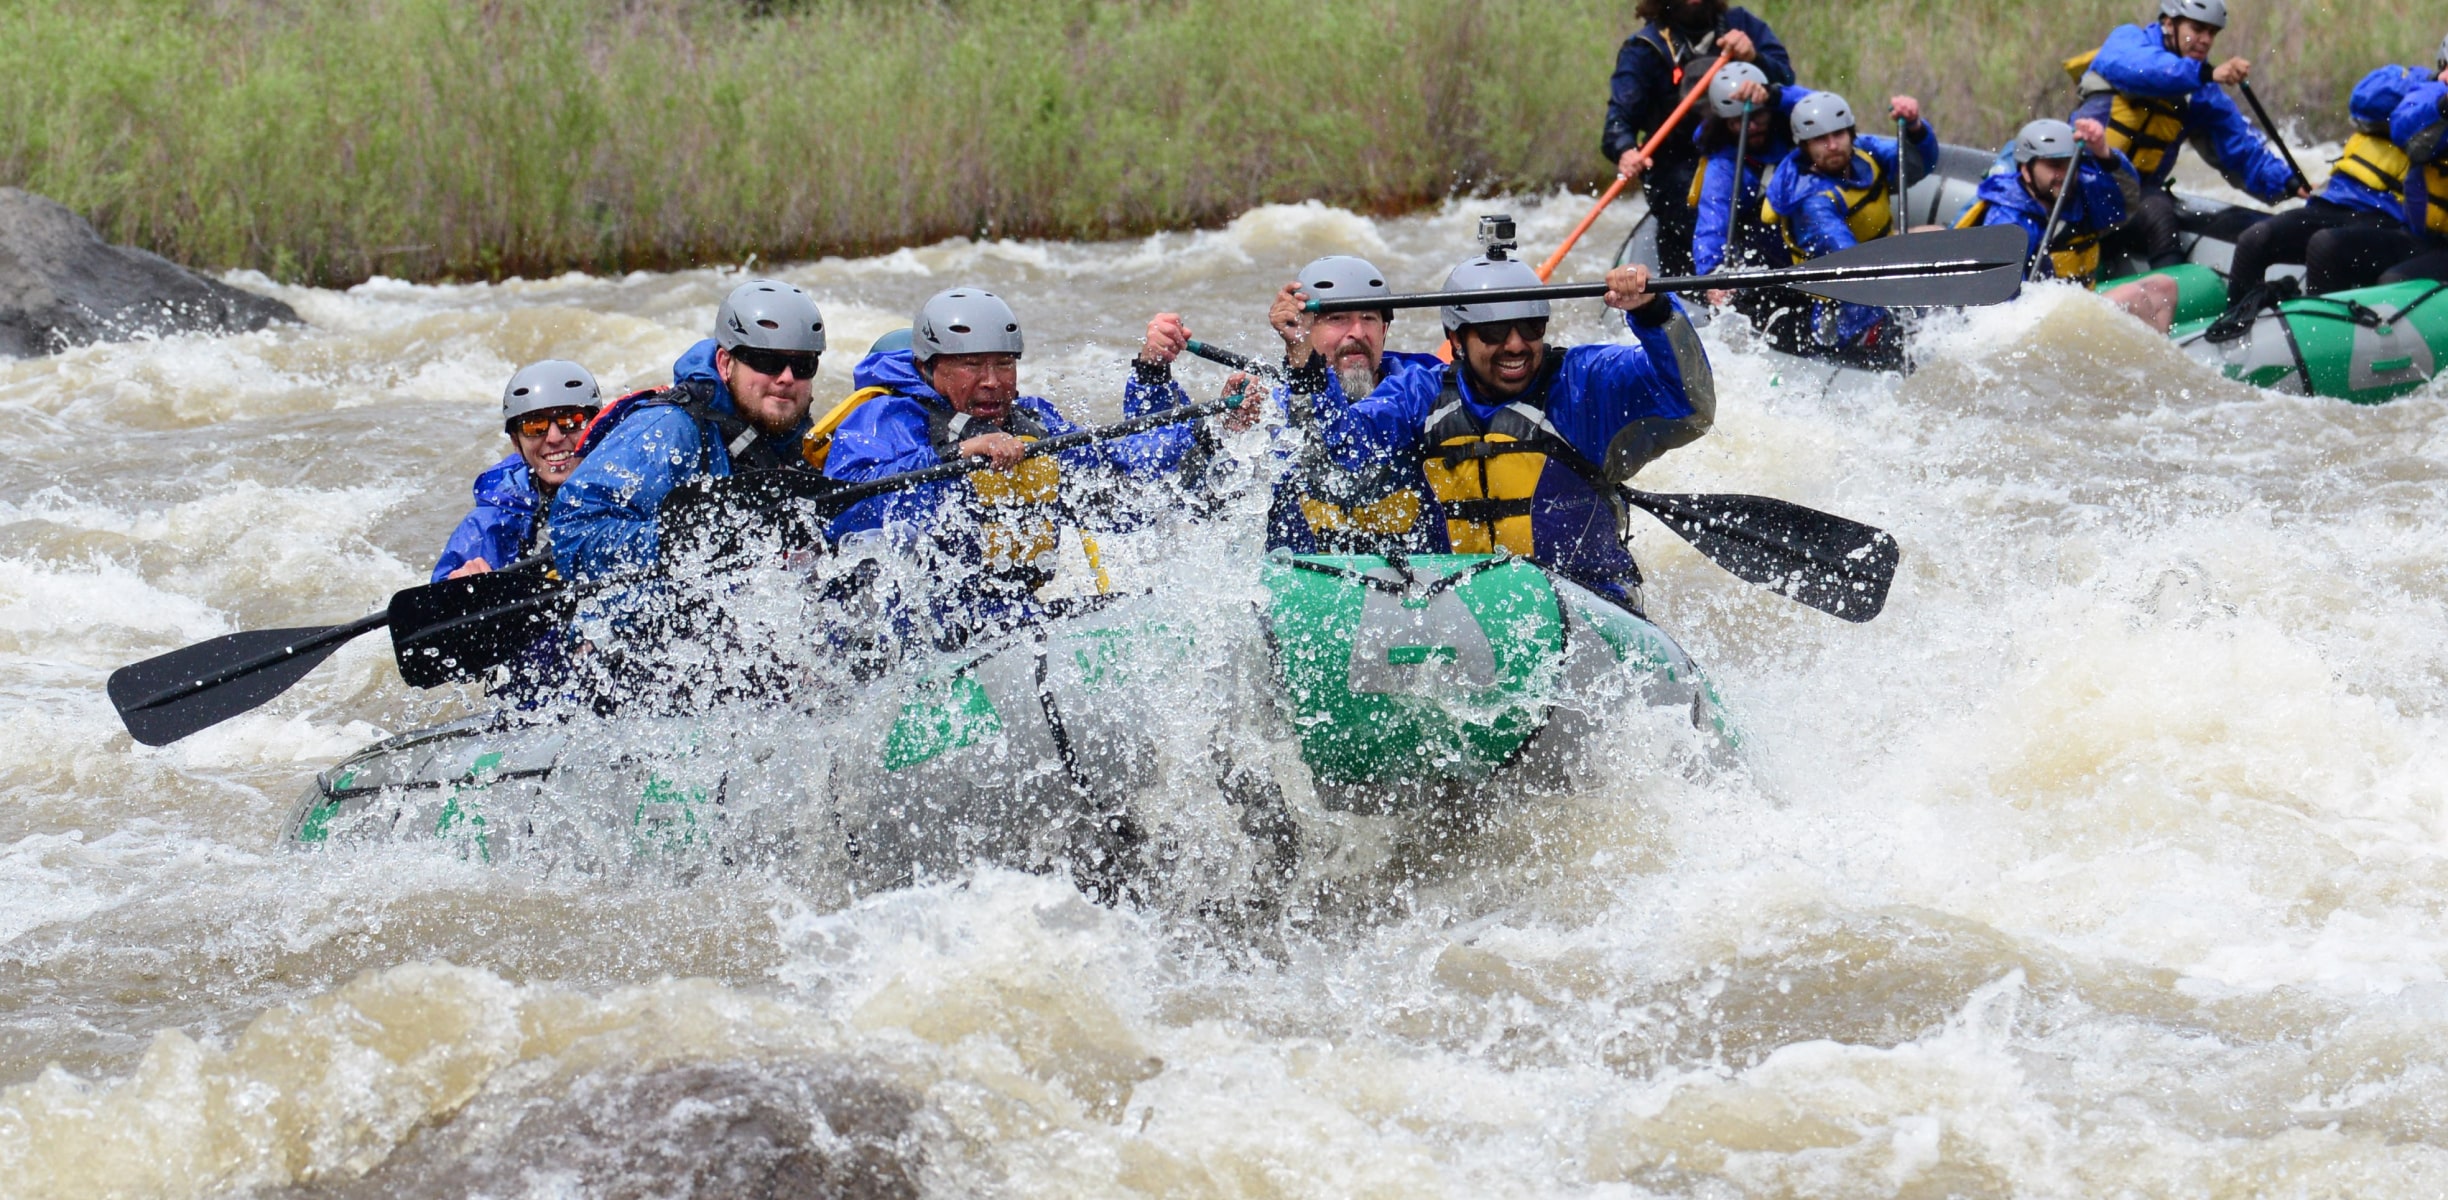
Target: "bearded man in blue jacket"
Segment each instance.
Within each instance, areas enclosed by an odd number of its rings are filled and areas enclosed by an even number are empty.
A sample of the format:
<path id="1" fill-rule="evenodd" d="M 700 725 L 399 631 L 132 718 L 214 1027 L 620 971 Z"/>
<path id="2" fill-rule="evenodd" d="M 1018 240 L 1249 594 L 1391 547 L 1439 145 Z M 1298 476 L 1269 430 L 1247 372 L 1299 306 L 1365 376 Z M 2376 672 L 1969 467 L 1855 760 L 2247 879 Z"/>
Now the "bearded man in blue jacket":
<path id="1" fill-rule="evenodd" d="M 731 475 L 736 470 L 800 467 L 813 381 L 826 340 L 822 314 L 805 290 L 778 280 L 754 280 L 733 290 L 718 309 L 713 338 L 694 347 L 676 363 L 674 383 L 659 391 L 624 398 L 589 431 L 582 464 L 561 488 L 550 510 L 552 552 L 562 576 L 577 579 L 643 570 L 659 563 L 658 507 L 674 488 L 695 477 Z"/>
<path id="2" fill-rule="evenodd" d="M 1453 363 L 1393 376 L 1364 400 L 1321 416 L 1321 432 L 1336 463 L 1353 469 L 1388 460 L 1419 462 L 1433 495 L 1443 550 L 1461 553 L 1511 551 L 1638 610 L 1640 575 L 1625 542 L 1618 486 L 1655 458 L 1703 436 L 1715 417 L 1713 378 L 1705 352 L 1681 308 L 1670 297 L 1646 293 L 1649 271 L 1635 264 L 1610 271 L 1605 304 L 1623 313 L 1636 342 L 1553 347 L 1545 341 L 1551 311 L 1546 300 L 1451 304 L 1440 315 L 1457 353 Z M 1536 271 L 1519 261 L 1481 256 L 1456 266 L 1441 290 L 1455 292 L 1537 287 Z"/>
<path id="3" fill-rule="evenodd" d="M 475 507 L 453 532 L 431 574 L 432 582 L 500 569 L 544 551 L 546 544 L 544 514 L 559 488 L 579 466 L 580 436 L 601 407 L 599 384 L 582 365 L 564 360 L 544 360 L 519 369 L 506 385 L 502 401 L 504 428 L 514 452 L 478 476 L 474 484 Z"/>

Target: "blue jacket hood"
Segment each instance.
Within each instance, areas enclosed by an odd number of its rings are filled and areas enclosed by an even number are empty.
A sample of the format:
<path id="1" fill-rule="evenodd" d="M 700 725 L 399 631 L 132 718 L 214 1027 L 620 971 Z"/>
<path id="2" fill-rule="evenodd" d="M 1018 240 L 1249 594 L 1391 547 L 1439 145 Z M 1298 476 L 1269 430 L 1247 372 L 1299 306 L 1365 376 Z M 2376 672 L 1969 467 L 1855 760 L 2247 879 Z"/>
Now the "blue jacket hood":
<path id="1" fill-rule="evenodd" d="M 712 407 L 725 412 L 737 412 L 726 386 L 715 369 L 716 342 L 711 338 L 701 340 L 682 353 L 674 362 L 672 372 L 674 382 L 705 381 L 713 384 Z"/>
<path id="2" fill-rule="evenodd" d="M 2350 94 L 2349 117 L 2358 128 L 2386 137 L 2391 116 L 2399 104 L 2412 89 L 2434 77 L 2405 66 L 2390 65 L 2375 69 L 2361 79 Z"/>
<path id="3" fill-rule="evenodd" d="M 911 350 L 902 349 L 867 354 L 854 368 L 853 383 L 855 388 L 883 387 L 897 393 L 937 400 L 942 398 L 918 376 Z"/>

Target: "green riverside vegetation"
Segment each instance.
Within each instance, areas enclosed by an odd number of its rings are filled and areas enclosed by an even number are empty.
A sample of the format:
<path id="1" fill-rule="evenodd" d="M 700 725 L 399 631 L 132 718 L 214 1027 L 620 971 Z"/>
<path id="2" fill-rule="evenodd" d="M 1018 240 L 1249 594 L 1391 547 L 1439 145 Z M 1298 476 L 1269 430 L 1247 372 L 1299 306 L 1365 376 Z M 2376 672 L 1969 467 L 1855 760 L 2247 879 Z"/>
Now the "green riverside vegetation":
<path id="1" fill-rule="evenodd" d="M 17 1 L 0 10 L 0 177 L 85 212 L 106 235 L 200 267 L 254 267 L 282 279 L 336 285 L 380 274 L 420 279 L 617 270 L 867 250 L 955 235 L 1096 237 L 1215 223 L 1257 203 L 1312 198 L 1382 214 L 1465 193 L 1603 182 L 1597 143 L 1616 46 L 1635 24 L 1626 0 L 931 0 L 83 0 L 76 4 Z M 1920 95 L 1948 138 L 1995 144 L 2031 115 L 2070 108 L 2073 91 L 2058 63 L 2150 8 L 2149 0 L 1763 0 L 1754 6 L 1792 45 L 1804 83 L 1844 90 L 1862 107 L 1895 90 Z M 2381 61 L 2427 62 L 2442 32 L 2397 6 L 2234 0 L 2237 22 L 2219 49 L 2254 58 L 2263 98 L 2315 136 L 2338 138 L 2351 81 Z"/>

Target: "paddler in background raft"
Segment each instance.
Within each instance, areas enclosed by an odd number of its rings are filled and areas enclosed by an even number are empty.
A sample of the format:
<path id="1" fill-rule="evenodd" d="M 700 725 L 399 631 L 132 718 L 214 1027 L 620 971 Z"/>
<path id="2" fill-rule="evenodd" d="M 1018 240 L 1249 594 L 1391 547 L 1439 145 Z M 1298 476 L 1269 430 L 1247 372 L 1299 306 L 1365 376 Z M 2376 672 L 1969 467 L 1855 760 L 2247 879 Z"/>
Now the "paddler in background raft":
<path id="1" fill-rule="evenodd" d="M 1790 136 L 1792 108 L 1814 92 L 1798 85 L 1774 85 L 1755 65 L 1734 62 L 1722 69 L 1709 86 L 1710 118 L 1695 132 L 1702 158 L 1692 186 L 1697 222 L 1693 246 L 1694 274 L 1792 266 L 1791 251 L 1776 228 L 1758 217 L 1766 179 L 1795 148 Z M 1780 350 L 1807 352 L 1813 300 L 1788 289 L 1763 287 L 1736 292 L 1712 292 L 1706 297 L 1713 308 L 1730 305 L 1750 319 Z"/>
<path id="2" fill-rule="evenodd" d="M 1645 25 L 1620 46 L 1602 138 L 1602 152 L 1623 177 L 1641 185 L 1656 223 L 1661 270 L 1670 275 L 1692 274 L 1692 248 L 1696 217 L 1689 193 L 1700 155 L 1689 137 L 1670 136 L 1660 145 L 1655 162 L 1643 158 L 1639 149 L 1720 53 L 1760 69 L 1771 84 L 1791 84 L 1796 77 L 1786 49 L 1766 22 L 1741 7 L 1728 8 L 1722 0 L 1639 0 L 1635 12 Z"/>
<path id="3" fill-rule="evenodd" d="M 1658 456 L 1702 437 L 1715 418 L 1714 376 L 1697 335 L 1674 300 L 1645 292 L 1649 272 L 1636 264 L 1609 272 L 1605 304 L 1624 313 L 1636 343 L 1553 347 L 1544 341 L 1551 311 L 1545 300 L 1453 305 L 1440 311 L 1456 355 L 1453 363 L 1394 375 L 1367 398 L 1343 410 L 1321 413 L 1320 431 L 1336 463 L 1355 471 L 1388 461 L 1418 461 L 1433 493 L 1445 549 L 1460 553 L 1508 552 L 1526 557 L 1638 611 L 1640 575 L 1625 543 L 1617 487 Z M 1444 291 L 1480 291 L 1540 286 L 1533 268 L 1503 256 L 1508 246 L 1496 243 L 1449 274 Z"/>
<path id="4" fill-rule="evenodd" d="M 2028 233 L 2027 278 L 2056 278 L 2089 287 L 2096 284 L 2103 239 L 2125 220 L 2124 196 L 2135 172 L 2128 158 L 2110 146 L 2100 123 L 2086 119 L 2071 125 L 2050 118 L 2027 122 L 2011 144 L 2014 172 L 1985 176 L 1973 204 L 1958 222 L 1959 229 L 1988 225 L 2020 225 Z M 2111 290 L 2104 297 L 2165 336 L 2172 324 L 2178 295 L 2176 280 L 2154 274 Z M 2077 176 L 2072 190 L 2058 203 L 2070 171 Z M 2041 241 L 2053 236 L 2045 255 Z"/>
<path id="5" fill-rule="evenodd" d="M 2208 60 L 2216 36 L 2228 23 L 2226 0 L 2160 0 L 2157 25 L 2126 25 L 2113 30 L 2098 49 L 2065 62 L 2082 98 L 2068 120 L 2093 119 L 2107 128 L 2110 145 L 2128 156 L 2136 170 L 2138 186 L 2127 195 L 2128 223 L 2107 241 L 2109 254 L 2137 256 L 2156 269 L 2184 262 L 2176 202 L 2167 187 L 2180 152 L 2187 140 L 2233 185 L 2267 204 L 2310 195 L 2310 188 L 2251 126 L 2221 87 L 2246 81 L 2250 62 L 2234 56 L 2214 66 Z M 2231 239 L 2244 232 L 2239 227 L 2222 233 Z"/>
<path id="6" fill-rule="evenodd" d="M 2365 231 L 2386 235 L 2402 224 L 2407 156 L 2389 137 L 2389 119 L 2409 91 L 2429 79 L 2420 69 L 2394 65 L 2377 68 L 2359 81 L 2349 97 L 2349 117 L 2355 129 L 2323 187 L 2301 207 L 2261 221 L 2238 238 L 2228 280 L 2230 307 L 2204 331 L 2212 342 L 2230 341 L 2247 334 L 2261 309 L 2308 291 L 2320 294 L 2373 284 L 2384 262 L 2363 273 L 2351 268 L 2371 256 L 2356 251 Z M 2268 282 L 2268 268 L 2278 263 L 2303 263 L 2307 269 L 2301 288 L 2294 279 Z M 2342 236 L 2320 238 L 2334 230 Z"/>
<path id="7" fill-rule="evenodd" d="M 712 340 L 696 344 L 677 361 L 671 387 L 621 398 L 587 432 L 583 462 L 560 489 L 549 512 L 553 560 L 564 577 L 577 579 L 629 572 L 655 566 L 659 557 L 657 508 L 676 486 L 696 477 L 730 475 L 735 471 L 801 466 L 813 381 L 826 342 L 823 316 L 810 295 L 793 284 L 758 279 L 736 287 L 717 309 Z"/>
<path id="8" fill-rule="evenodd" d="M 2391 118 L 2392 139 L 2408 154 L 2410 166 L 2405 180 L 2403 226 L 2396 231 L 2389 264 L 2377 277 L 2382 284 L 2415 279 L 2448 280 L 2448 40 L 2444 40 L 2440 48 L 2440 72 L 2436 79 L 2410 90 Z"/>
<path id="9" fill-rule="evenodd" d="M 1314 316 L 1303 310 L 1309 300 L 1390 297 L 1393 293 L 1380 269 L 1357 256 L 1331 255 L 1312 260 L 1275 294 L 1267 322 L 1285 343 L 1282 378 L 1272 394 L 1286 425 L 1277 431 L 1277 473 L 1268 511 L 1266 547 L 1298 553 L 1370 554 L 1426 552 L 1434 542 L 1426 502 L 1426 485 L 1415 462 L 1379 463 L 1364 471 L 1346 471 L 1329 460 L 1314 432 L 1319 413 L 1345 408 L 1399 374 L 1443 366 L 1436 355 L 1385 350 L 1393 310 L 1362 310 Z M 1171 377 L 1171 362 L 1188 347 L 1188 331 L 1176 314 L 1165 313 L 1152 320 L 1124 399 L 1128 409 L 1191 402 Z"/>
<path id="10" fill-rule="evenodd" d="M 864 501 L 837 517 L 827 534 L 850 558 L 887 552 L 924 568 L 931 639 L 948 645 L 1038 613 L 1037 591 L 1053 580 L 1063 529 L 1088 522 L 1107 529 L 1125 528 L 1179 505 L 1178 495 L 1157 496 L 1133 505 L 1116 485 L 1118 478 L 1170 479 L 1191 443 L 1189 428 L 1169 426 L 1044 457 L 1023 457 L 1030 443 L 1078 428 L 1044 397 L 1020 395 L 1017 373 L 1025 339 L 1016 315 L 1004 300 L 980 288 L 953 288 L 930 297 L 914 316 L 910 349 L 870 356 L 861 368 L 892 390 L 860 405 L 834 430 L 823 470 L 836 481 L 863 482 L 965 459 L 986 459 L 990 468 L 951 482 L 920 485 Z M 1166 391 L 1143 392 L 1146 412 L 1169 406 Z M 1255 418 L 1256 392 L 1233 420 Z M 887 618 L 902 623 L 918 615 L 906 605 Z M 1092 543 L 1082 540 L 1092 569 L 1102 575 Z"/>
<path id="11" fill-rule="evenodd" d="M 1855 132 L 1856 119 L 1845 98 L 1822 90 L 1803 99 L 1791 109 L 1790 127 L 1797 149 L 1771 174 L 1761 212 L 1762 219 L 1779 229 L 1796 262 L 1839 252 L 1898 231 L 1895 197 L 1925 176 L 1938 159 L 1940 142 L 1914 97 L 1892 96 L 1888 115 L 1901 122 L 1908 141 Z M 1887 309 L 1821 300 L 1814 307 L 1816 353 L 1833 361 L 1888 370 L 1903 363 L 1904 345 L 1898 322 Z"/>
<path id="12" fill-rule="evenodd" d="M 601 406 L 598 382 L 582 365 L 564 360 L 543 360 L 517 370 L 506 385 L 502 399 L 504 428 L 514 452 L 479 475 L 474 484 L 475 506 L 453 532 L 431 574 L 431 582 L 486 572 L 529 558 L 545 549 L 547 522 L 538 518 L 547 511 L 558 489 L 578 467 L 581 435 Z"/>

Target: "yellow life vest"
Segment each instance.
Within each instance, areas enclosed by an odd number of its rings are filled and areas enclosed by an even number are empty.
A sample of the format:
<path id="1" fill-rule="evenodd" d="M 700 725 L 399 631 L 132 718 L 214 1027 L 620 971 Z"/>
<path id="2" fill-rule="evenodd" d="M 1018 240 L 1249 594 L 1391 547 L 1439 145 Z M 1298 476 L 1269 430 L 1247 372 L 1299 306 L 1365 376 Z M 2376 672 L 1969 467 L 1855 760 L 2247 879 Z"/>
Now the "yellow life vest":
<path id="1" fill-rule="evenodd" d="M 1356 535 L 1398 537 L 1410 533 L 1418 521 L 1421 505 L 1419 495 L 1409 487 L 1399 487 L 1374 500 L 1339 506 L 1312 493 L 1300 495 L 1299 506 L 1304 519 L 1323 545 L 1347 540 Z"/>
<path id="2" fill-rule="evenodd" d="M 1026 458 L 1008 470 L 982 470 L 966 476 L 979 506 L 977 514 L 984 554 L 983 570 L 992 575 L 1018 577 L 1032 590 L 1051 580 L 1061 536 L 1061 467 L 1052 455 Z M 929 440 L 948 461 L 957 456 L 958 443 L 985 432 L 1003 432 L 1030 443 L 1046 437 L 1046 429 L 1029 410 L 1014 407 L 1000 428 L 928 405 Z M 1090 550 L 1092 565 L 1102 572 Z"/>
<path id="3" fill-rule="evenodd" d="M 2083 99 L 2106 92 L 2112 96 L 2105 125 L 2108 144 L 2128 155 L 2140 177 L 2154 178 L 2183 140 L 2189 102 L 2136 96 L 2115 90 L 2104 78 L 2089 69 L 2097 49 L 2066 60 L 2063 65 Z"/>
<path id="4" fill-rule="evenodd" d="M 2388 196 L 2402 206 L 2404 182 L 2410 163 L 2408 155 L 2384 136 L 2358 132 L 2346 142 L 2341 156 L 2334 164 L 2334 171 Z"/>
<path id="5" fill-rule="evenodd" d="M 2076 230 L 2067 225 L 2059 229 L 2055 248 L 2050 250 L 2051 277 L 2090 286 L 2095 285 L 2102 253 L 2101 249 L 2102 233 L 2096 230 Z M 1954 227 L 1961 229 L 1977 228 L 1982 224 L 1990 207 L 1988 199 L 1976 200 Z M 2069 178 L 2065 186 L 2072 186 L 2076 180 Z"/>
<path id="6" fill-rule="evenodd" d="M 1542 396 L 1560 364 L 1560 353 L 1551 348 L 1546 377 L 1536 381 L 1523 398 L 1498 409 L 1484 423 L 1474 415 L 1449 378 L 1439 406 L 1425 421 L 1423 470 L 1431 489 L 1444 508 L 1452 551 L 1458 554 L 1486 554 L 1501 549 L 1523 557 L 1536 557 L 1533 510 L 1547 465 L 1552 458 L 1594 489 L 1595 469 L 1565 439 L 1531 397 Z"/>
<path id="7" fill-rule="evenodd" d="M 1853 151 L 1855 159 L 1870 164 L 1870 182 L 1862 187 L 1839 185 L 1837 189 L 1847 226 L 1857 242 L 1865 242 L 1886 236 L 1893 231 L 1893 211 L 1890 193 L 1890 178 L 1879 161 L 1857 142 Z M 1797 238 L 1795 230 L 1775 209 L 1771 199 L 1763 199 L 1761 213 L 1763 222 L 1780 230 L 1798 262 L 1809 257 Z"/>
<path id="8" fill-rule="evenodd" d="M 881 396 L 892 394 L 891 389 L 883 387 L 868 387 L 857 391 L 840 401 L 815 422 L 805 436 L 801 449 L 802 457 L 811 468 L 821 472 L 826 464 L 834 434 L 851 413 L 867 402 Z"/>

